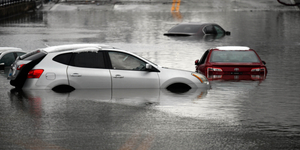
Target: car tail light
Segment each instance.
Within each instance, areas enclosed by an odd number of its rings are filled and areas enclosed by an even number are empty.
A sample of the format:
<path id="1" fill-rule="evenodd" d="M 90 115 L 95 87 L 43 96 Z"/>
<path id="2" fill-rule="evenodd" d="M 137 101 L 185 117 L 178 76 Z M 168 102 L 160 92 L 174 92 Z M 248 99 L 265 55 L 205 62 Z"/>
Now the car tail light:
<path id="1" fill-rule="evenodd" d="M 26 64 L 22 64 L 18 66 L 17 69 L 18 70 L 19 70 Z"/>
<path id="2" fill-rule="evenodd" d="M 42 69 L 38 69 L 34 70 L 30 70 L 27 76 L 27 78 L 39 78 L 42 74 L 44 70 Z"/>
<path id="3" fill-rule="evenodd" d="M 208 68 L 207 69 L 207 76 L 215 74 L 223 74 L 223 70 L 220 68 L 210 67 Z"/>
<path id="4" fill-rule="evenodd" d="M 251 69 L 251 72 L 255 74 L 265 74 L 265 68 L 261 67 L 262 68 L 255 68 Z"/>
<path id="5" fill-rule="evenodd" d="M 220 68 L 216 68 L 212 67 L 211 68 L 207 68 L 209 72 L 210 71 L 224 71 Z"/>
<path id="6" fill-rule="evenodd" d="M 263 68 L 254 68 L 250 70 L 252 71 L 251 72 L 264 71 L 266 70 Z"/>

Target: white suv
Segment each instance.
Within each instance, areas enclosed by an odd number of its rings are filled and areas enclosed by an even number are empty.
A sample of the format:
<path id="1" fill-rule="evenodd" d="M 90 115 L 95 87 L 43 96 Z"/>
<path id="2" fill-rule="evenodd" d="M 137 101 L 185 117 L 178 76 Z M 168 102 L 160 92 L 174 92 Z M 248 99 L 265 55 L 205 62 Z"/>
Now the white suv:
<path id="1" fill-rule="evenodd" d="M 199 73 L 165 68 L 155 64 L 135 54 L 106 45 L 96 44 L 74 44 L 70 45 L 53 46 L 32 51 L 18 58 L 12 66 L 8 75 L 11 84 L 17 88 L 30 89 L 51 89 L 55 91 L 81 89 L 89 89 L 134 88 L 156 88 L 179 89 L 202 88 L 209 88 L 210 85 L 206 77 Z"/>

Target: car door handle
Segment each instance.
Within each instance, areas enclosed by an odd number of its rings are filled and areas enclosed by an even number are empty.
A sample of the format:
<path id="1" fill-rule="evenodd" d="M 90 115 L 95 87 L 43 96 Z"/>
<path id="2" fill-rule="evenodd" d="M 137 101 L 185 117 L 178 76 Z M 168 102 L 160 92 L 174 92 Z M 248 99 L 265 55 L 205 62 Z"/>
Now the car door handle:
<path id="1" fill-rule="evenodd" d="M 83 76 L 77 73 L 74 73 L 70 76 L 75 77 L 80 77 Z"/>
<path id="2" fill-rule="evenodd" d="M 125 77 L 118 74 L 117 74 L 113 77 L 116 78 L 123 78 Z"/>

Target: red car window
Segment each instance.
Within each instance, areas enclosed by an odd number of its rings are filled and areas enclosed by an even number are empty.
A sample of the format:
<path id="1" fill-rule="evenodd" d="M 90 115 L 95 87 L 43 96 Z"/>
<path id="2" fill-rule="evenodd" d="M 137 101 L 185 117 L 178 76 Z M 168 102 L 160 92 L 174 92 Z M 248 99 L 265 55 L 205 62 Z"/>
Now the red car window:
<path id="1" fill-rule="evenodd" d="M 244 63 L 242 62 L 249 63 L 259 63 L 260 61 L 258 57 L 257 56 L 254 51 L 223 51 L 215 50 L 217 51 L 213 51 L 211 55 L 210 62 L 222 62 L 229 63 L 227 62 L 240 63 Z"/>

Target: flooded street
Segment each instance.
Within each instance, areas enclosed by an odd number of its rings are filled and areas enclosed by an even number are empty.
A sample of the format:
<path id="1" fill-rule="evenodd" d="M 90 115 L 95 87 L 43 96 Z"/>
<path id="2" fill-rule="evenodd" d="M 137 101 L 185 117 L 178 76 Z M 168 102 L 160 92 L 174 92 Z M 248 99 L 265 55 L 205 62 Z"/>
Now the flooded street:
<path id="1" fill-rule="evenodd" d="M 15 91 L 6 78 L 8 72 L 0 71 L 0 149 L 118 149 L 122 150 L 133 149 L 271 149 L 300 149 L 300 82 L 298 78 L 300 71 L 300 39 L 300 14 L 298 9 L 278 11 L 281 7 L 269 11 L 250 8 L 242 10 L 234 9 L 230 11 L 218 10 L 214 8 L 226 8 L 226 6 L 214 6 L 212 10 L 208 4 L 204 9 L 198 9 L 197 5 L 186 3 L 182 4 L 180 12 L 170 12 L 172 3 L 152 5 L 110 5 L 106 6 L 98 5 L 63 5 L 45 6 L 44 11 L 39 11 L 0 21 L 0 47 L 10 46 L 21 48 L 26 51 L 55 45 L 77 43 L 102 43 L 117 47 L 140 55 L 162 66 L 186 70 L 195 71 L 194 61 L 200 58 L 208 48 L 219 46 L 247 46 L 254 49 L 266 63 L 268 74 L 264 81 L 211 81 L 211 89 L 192 89 L 186 93 L 176 94 L 164 89 L 133 89 L 105 90 L 76 90 L 70 93 L 56 93 L 50 90 Z M 201 38 L 179 37 L 167 37 L 162 34 L 179 22 L 213 22 L 219 24 L 232 35 L 219 38 L 205 37 Z"/>

